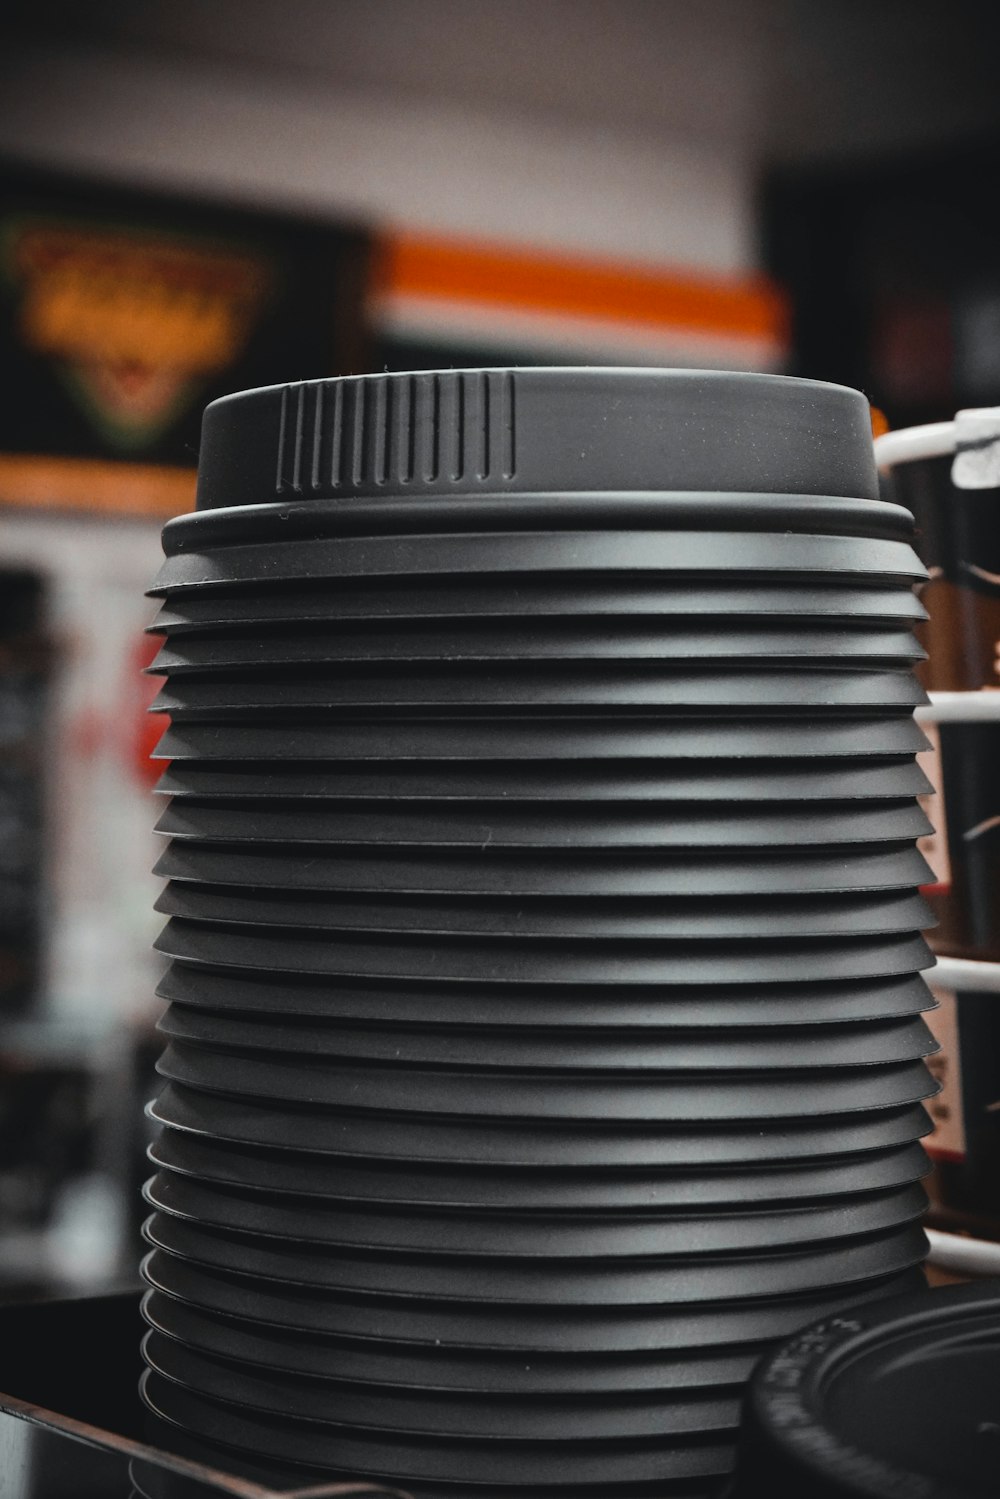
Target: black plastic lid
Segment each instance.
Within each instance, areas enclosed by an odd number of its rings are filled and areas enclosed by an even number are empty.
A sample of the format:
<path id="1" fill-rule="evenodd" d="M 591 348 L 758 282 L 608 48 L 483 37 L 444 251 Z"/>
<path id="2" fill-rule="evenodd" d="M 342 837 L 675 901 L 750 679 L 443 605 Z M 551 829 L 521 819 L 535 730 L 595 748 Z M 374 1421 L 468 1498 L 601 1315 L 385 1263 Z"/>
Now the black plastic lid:
<path id="1" fill-rule="evenodd" d="M 755 1375 L 745 1411 L 739 1464 L 728 1499 L 849 1499 L 984 1499 L 997 1494 L 1000 1481 L 1000 1280 L 953 1287 L 856 1308 L 806 1329 L 768 1358 Z"/>
<path id="2" fill-rule="evenodd" d="M 251 390 L 215 401 L 206 409 L 199 456 L 198 510 L 296 500 L 409 493 L 423 495 L 640 490 L 746 491 L 775 494 L 798 493 L 877 499 L 878 491 L 867 402 L 859 392 L 830 384 L 770 375 L 713 371 L 583 368 L 525 368 L 354 376 Z"/>

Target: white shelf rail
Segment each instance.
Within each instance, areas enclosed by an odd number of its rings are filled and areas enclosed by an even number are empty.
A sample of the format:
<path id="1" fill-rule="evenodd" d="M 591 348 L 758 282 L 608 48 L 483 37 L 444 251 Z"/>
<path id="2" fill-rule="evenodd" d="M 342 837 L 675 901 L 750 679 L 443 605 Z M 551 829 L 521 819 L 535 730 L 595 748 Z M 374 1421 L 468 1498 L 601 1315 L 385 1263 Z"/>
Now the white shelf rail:
<path id="1" fill-rule="evenodd" d="M 898 464 L 954 454 L 957 442 L 957 425 L 955 421 L 946 421 L 887 432 L 874 439 L 876 462 L 880 468 L 887 469 Z"/>
<path id="2" fill-rule="evenodd" d="M 974 690 L 946 692 L 942 691 L 929 693 L 929 703 L 915 709 L 915 716 L 919 722 L 1000 722 L 1000 688 L 983 688 Z"/>
<path id="3" fill-rule="evenodd" d="M 939 955 L 934 967 L 926 971 L 925 977 L 930 985 L 957 993 L 966 992 L 1000 994 L 1000 963 L 951 957 Z"/>
<path id="4" fill-rule="evenodd" d="M 928 1228 L 926 1231 L 930 1246 L 928 1262 L 941 1269 L 960 1275 L 976 1277 L 991 1277 L 1000 1275 L 1000 1243 L 973 1238 Z"/>

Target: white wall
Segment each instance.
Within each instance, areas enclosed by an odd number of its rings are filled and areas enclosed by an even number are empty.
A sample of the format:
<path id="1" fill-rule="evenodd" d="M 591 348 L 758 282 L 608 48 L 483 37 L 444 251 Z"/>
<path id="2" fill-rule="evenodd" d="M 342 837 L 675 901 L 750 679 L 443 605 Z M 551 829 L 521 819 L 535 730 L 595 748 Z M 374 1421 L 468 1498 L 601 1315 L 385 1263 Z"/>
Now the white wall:
<path id="1" fill-rule="evenodd" d="M 145 593 L 158 572 L 162 557 L 158 522 L 0 510 L 0 562 L 33 568 L 47 580 L 48 605 L 45 627 L 52 640 L 54 661 L 45 773 L 47 780 L 48 937 L 43 1002 L 48 1012 L 85 1030 L 101 1030 L 125 1016 L 148 1016 L 157 1009 L 152 994 L 161 964 L 150 948 L 164 921 L 152 911 L 161 884 L 150 873 L 160 848 L 150 829 L 158 810 L 136 759 L 144 710 L 137 660 L 145 627 L 157 610 Z"/>
<path id="2" fill-rule="evenodd" d="M 1000 17 L 992 0 L 639 0 L 48 0 L 13 0 L 20 26 L 0 48 L 0 152 L 115 177 L 315 212 L 724 271 L 747 269 L 756 262 L 754 188 L 762 163 L 931 143 L 1000 124 L 994 64 Z"/>
<path id="3" fill-rule="evenodd" d="M 754 265 L 752 178 L 745 139 L 734 120 L 713 138 L 676 127 L 542 106 L 512 109 L 495 98 L 457 98 L 368 81 L 353 83 L 276 65 L 272 72 L 185 53 L 100 45 L 61 47 L 35 43 L 7 51 L 0 125 L 0 152 L 118 178 L 370 221 L 728 272 Z"/>

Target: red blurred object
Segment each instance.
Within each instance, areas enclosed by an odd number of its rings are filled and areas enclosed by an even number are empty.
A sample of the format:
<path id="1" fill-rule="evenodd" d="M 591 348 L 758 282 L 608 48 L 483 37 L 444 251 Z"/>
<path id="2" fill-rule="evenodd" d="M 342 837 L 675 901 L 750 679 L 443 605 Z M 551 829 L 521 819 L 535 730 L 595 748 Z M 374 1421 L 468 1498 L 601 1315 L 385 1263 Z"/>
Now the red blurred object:
<path id="1" fill-rule="evenodd" d="M 150 666 L 158 651 L 160 642 L 156 637 L 142 634 L 137 639 L 129 658 L 130 680 L 133 686 L 128 698 L 136 705 L 128 725 L 129 741 L 127 757 L 139 781 L 150 786 L 154 785 L 165 767 L 164 762 L 151 759 L 163 730 L 162 720 L 149 714 L 148 710 L 159 688 L 162 677 L 145 674 L 145 669 Z"/>

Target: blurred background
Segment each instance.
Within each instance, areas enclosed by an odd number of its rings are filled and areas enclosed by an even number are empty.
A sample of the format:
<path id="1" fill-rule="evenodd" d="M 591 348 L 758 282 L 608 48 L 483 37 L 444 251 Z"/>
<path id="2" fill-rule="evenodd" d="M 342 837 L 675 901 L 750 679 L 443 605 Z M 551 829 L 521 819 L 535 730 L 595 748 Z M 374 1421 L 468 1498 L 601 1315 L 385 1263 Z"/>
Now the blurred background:
<path id="1" fill-rule="evenodd" d="M 959 406 L 1000 405 L 1000 92 L 996 83 L 1000 6 L 956 0 L 105 0 L 7 0 L 0 40 L 0 1298 L 105 1287 L 135 1278 L 144 1123 L 156 1050 L 154 766 L 146 626 L 162 521 L 192 506 L 201 407 L 217 395 L 254 385 L 365 370 L 560 362 L 684 365 L 796 373 L 863 387 L 882 426 L 949 418 Z M 939 1117 L 941 1160 L 963 1163 L 962 1099 L 953 1086 Z M 978 1022 L 1000 1043 L 998 998 Z M 972 1197 L 964 1207 L 1000 1215 L 1000 1204 Z"/>

